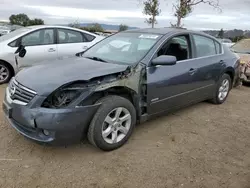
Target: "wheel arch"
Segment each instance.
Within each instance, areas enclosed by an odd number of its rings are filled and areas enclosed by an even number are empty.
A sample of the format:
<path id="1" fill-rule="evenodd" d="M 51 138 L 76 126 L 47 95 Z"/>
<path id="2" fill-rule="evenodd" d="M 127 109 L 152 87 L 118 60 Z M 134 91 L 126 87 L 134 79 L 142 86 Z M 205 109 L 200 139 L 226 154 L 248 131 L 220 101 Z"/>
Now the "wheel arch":
<path id="1" fill-rule="evenodd" d="M 88 105 L 92 105 L 96 103 L 100 99 L 109 95 L 117 95 L 123 97 L 127 99 L 132 103 L 136 110 L 137 116 L 140 114 L 139 101 L 139 95 L 132 89 L 125 86 L 114 86 L 112 87 L 111 87 L 101 91 L 96 91 L 94 92 L 86 98 L 82 100 L 81 105 L 82 106 Z"/>
<path id="2" fill-rule="evenodd" d="M 1 59 L 0 58 L 0 62 L 1 62 L 7 65 L 8 67 L 9 69 L 10 67 L 11 75 L 12 76 L 16 75 L 15 74 L 15 71 L 12 65 L 6 61 Z"/>
<path id="3" fill-rule="evenodd" d="M 224 72 L 224 74 L 228 74 L 230 76 L 231 80 L 232 84 L 233 83 L 235 75 L 235 72 L 233 67 L 227 67 Z"/>

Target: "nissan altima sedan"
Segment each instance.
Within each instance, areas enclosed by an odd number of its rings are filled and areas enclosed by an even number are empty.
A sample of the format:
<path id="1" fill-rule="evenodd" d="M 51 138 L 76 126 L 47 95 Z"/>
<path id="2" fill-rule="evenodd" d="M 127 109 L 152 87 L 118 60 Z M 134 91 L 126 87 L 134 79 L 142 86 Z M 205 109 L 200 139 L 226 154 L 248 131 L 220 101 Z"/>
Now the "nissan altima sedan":
<path id="1" fill-rule="evenodd" d="M 168 28 L 160 29 L 143 29 L 120 32 L 101 41 L 82 53 L 78 53 L 78 57 L 66 59 L 45 65 L 36 66 L 22 70 L 11 80 L 7 88 L 3 104 L 3 110 L 10 123 L 18 132 L 32 140 L 42 143 L 59 144 L 67 144 L 77 142 L 84 138 L 88 138 L 89 142 L 100 149 L 107 151 L 119 148 L 130 138 L 136 123 L 140 123 L 152 118 L 192 104 L 207 100 L 215 104 L 221 104 L 225 102 L 233 85 L 239 77 L 239 57 L 226 48 L 213 37 L 202 33 L 182 29 Z"/>
<path id="2" fill-rule="evenodd" d="M 44 25 L 40 26 L 34 26 L 24 27 L 16 30 L 6 35 L 0 37 L 0 84 L 8 82 L 19 70 L 28 67 L 33 66 L 44 61 L 51 61 L 62 58 L 67 57 L 74 56 L 77 52 L 85 50 L 90 47 L 104 38 L 89 32 L 74 28 L 61 26 L 53 26 Z M 24 58 L 21 58 L 17 61 L 15 58 L 15 52 L 20 45 L 25 46 L 27 52 Z"/>

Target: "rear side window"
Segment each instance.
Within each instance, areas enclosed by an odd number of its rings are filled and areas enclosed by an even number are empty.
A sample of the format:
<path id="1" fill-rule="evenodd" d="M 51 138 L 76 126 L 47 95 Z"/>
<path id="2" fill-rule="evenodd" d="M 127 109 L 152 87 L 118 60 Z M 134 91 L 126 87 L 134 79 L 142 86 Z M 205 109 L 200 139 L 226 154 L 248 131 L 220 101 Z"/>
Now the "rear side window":
<path id="1" fill-rule="evenodd" d="M 85 41 L 81 32 L 76 31 L 67 29 L 58 29 L 58 40 L 59 44 L 72 43 L 78 43 L 85 42 Z"/>
<path id="2" fill-rule="evenodd" d="M 193 35 L 194 40 L 196 49 L 196 53 L 197 57 L 202 57 L 216 55 L 217 53 L 216 46 L 213 39 L 210 39 L 210 38 L 199 35 Z"/>
<path id="3" fill-rule="evenodd" d="M 85 33 L 83 34 L 87 41 L 85 42 L 90 42 L 94 40 L 95 38 L 95 36 L 88 34 Z"/>

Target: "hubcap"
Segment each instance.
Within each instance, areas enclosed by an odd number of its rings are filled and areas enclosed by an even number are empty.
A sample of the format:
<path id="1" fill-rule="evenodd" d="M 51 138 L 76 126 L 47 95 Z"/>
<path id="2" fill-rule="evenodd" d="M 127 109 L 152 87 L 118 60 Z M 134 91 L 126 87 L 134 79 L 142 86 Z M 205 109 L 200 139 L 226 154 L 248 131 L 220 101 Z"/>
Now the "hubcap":
<path id="1" fill-rule="evenodd" d="M 225 80 L 223 80 L 221 85 L 219 89 L 219 93 L 218 96 L 221 101 L 225 99 L 229 91 L 229 82 L 226 78 Z"/>
<path id="2" fill-rule="evenodd" d="M 131 115 L 129 111 L 126 108 L 122 107 L 118 107 L 111 111 L 106 117 L 102 126 L 102 136 L 105 141 L 110 144 L 118 143 L 119 142 L 124 139 L 128 132 L 129 132 L 131 125 Z"/>
<path id="3" fill-rule="evenodd" d="M 8 69 L 3 65 L 0 65 L 0 82 L 4 82 L 8 77 L 9 73 Z"/>

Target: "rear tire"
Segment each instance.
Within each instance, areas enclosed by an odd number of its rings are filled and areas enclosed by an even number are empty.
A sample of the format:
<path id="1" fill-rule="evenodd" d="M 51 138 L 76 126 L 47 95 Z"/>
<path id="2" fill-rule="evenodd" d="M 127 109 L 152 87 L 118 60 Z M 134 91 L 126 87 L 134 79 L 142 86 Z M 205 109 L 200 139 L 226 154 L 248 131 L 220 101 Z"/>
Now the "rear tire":
<path id="1" fill-rule="evenodd" d="M 11 66 L 6 63 L 1 61 L 0 62 L 0 84 L 8 83 L 12 76 L 12 71 L 10 67 Z"/>
<path id="2" fill-rule="evenodd" d="M 88 132 L 88 139 L 91 144 L 97 147 L 102 150 L 106 151 L 110 151 L 118 148 L 125 144 L 131 135 L 135 126 L 136 122 L 136 111 L 132 103 L 128 99 L 118 96 L 108 96 L 101 99 L 96 103 L 101 103 L 101 105 L 94 116 L 90 124 Z"/>
<path id="3" fill-rule="evenodd" d="M 232 82 L 231 77 L 227 74 L 223 74 L 219 81 L 218 81 L 215 92 L 214 93 L 214 98 L 210 101 L 214 104 L 220 104 L 224 103 L 227 98 L 230 91 L 232 87 Z"/>

